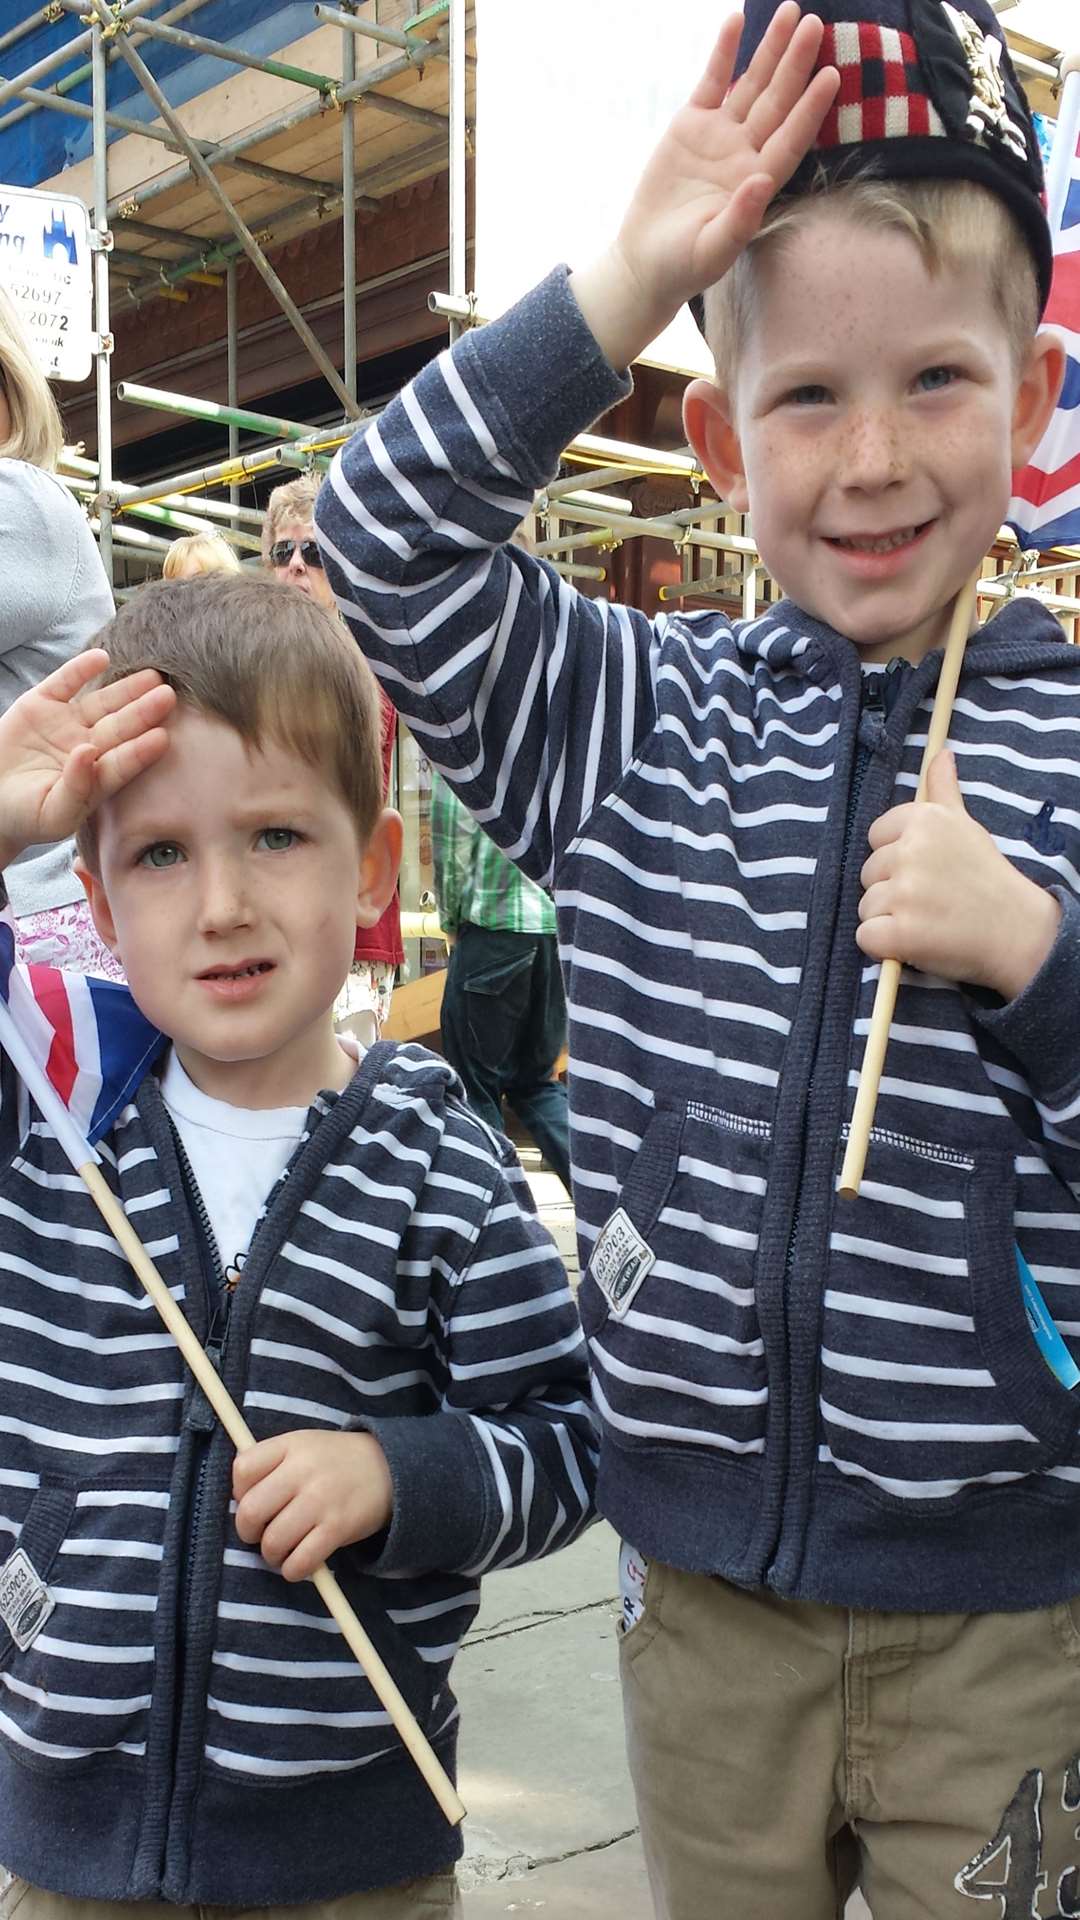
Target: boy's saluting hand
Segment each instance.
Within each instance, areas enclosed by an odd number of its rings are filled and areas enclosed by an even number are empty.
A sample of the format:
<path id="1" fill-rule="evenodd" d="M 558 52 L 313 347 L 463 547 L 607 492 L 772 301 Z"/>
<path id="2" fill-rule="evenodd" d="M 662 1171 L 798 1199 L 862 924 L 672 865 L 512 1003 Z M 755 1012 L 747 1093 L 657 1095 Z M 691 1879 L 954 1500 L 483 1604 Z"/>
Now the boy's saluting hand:
<path id="1" fill-rule="evenodd" d="M 810 149 L 840 82 L 835 67 L 812 74 L 824 30 L 817 16 L 801 17 L 796 0 L 780 6 L 746 72 L 731 86 L 744 21 L 738 13 L 725 22 L 705 73 L 688 102 L 675 116 L 645 169 L 614 245 L 592 265 L 573 274 L 571 285 L 585 318 L 612 366 L 626 367 L 670 321 L 683 303 L 721 278 L 756 232 L 767 206 Z"/>
<path id="2" fill-rule="evenodd" d="M 164 725 L 176 705 L 176 695 L 155 670 L 143 670 L 109 686 L 87 691 L 89 683 L 108 667 L 108 654 L 98 647 L 79 654 L 18 698 L 0 719 L 0 867 L 31 845 L 66 839 L 104 797 L 114 794 L 161 757 L 169 741 Z"/>
<path id="3" fill-rule="evenodd" d="M 929 768 L 925 801 L 894 807 L 875 822 L 868 837 L 873 852 L 861 871 L 864 887 L 857 941 L 863 952 L 875 959 L 893 958 L 945 978 L 991 989 L 1007 1001 L 1015 998 L 1039 971 L 1053 946 L 1062 912 L 1053 895 L 1021 873 L 998 849 L 991 835 L 966 811 L 951 751 L 939 752 Z"/>

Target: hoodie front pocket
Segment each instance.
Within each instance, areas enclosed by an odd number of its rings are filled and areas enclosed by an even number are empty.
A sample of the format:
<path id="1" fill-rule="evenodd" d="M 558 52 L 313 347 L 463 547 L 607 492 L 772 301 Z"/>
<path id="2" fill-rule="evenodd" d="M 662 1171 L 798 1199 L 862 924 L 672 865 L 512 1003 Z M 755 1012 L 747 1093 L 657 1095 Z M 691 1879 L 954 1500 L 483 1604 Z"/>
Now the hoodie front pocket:
<path id="1" fill-rule="evenodd" d="M 47 1610 L 29 1636 L 4 1630 L 0 1646 L 0 1738 L 23 1764 L 38 1771 L 77 1770 L 101 1753 L 144 1754 L 154 1669 L 154 1627 L 169 1493 L 160 1485 L 119 1486 L 114 1480 L 71 1480 L 49 1475 L 29 1499 L 16 1544 L 47 1590 Z"/>
<path id="2" fill-rule="evenodd" d="M 763 1451 L 767 1395 L 764 1349 L 758 1322 L 754 1275 L 770 1143 L 768 1127 L 698 1101 L 657 1110 L 629 1167 L 611 1215 L 599 1235 L 580 1287 L 579 1307 L 590 1350 L 596 1399 L 612 1435 L 625 1445 L 662 1441 L 733 1453 Z"/>
<path id="3" fill-rule="evenodd" d="M 902 1501 L 942 1501 L 971 1488 L 1025 1477 L 1058 1460 L 1076 1430 L 1080 1403 L 1061 1386 L 1042 1357 L 1026 1319 L 1016 1260 L 1014 1161 L 1005 1153 L 965 1156 L 932 1142 L 888 1136 L 873 1141 L 873 1178 L 864 1182 L 858 1200 L 836 1202 L 823 1314 L 820 1403 L 826 1461 Z"/>

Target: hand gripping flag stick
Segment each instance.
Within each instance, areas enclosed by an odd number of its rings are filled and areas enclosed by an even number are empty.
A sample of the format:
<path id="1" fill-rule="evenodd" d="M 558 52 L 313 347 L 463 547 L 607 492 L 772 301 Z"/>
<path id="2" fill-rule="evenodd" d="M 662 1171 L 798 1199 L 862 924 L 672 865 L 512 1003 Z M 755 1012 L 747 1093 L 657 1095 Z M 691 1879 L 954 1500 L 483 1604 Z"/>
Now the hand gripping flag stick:
<path id="1" fill-rule="evenodd" d="M 238 1452 L 255 1444 L 254 1436 L 100 1172 L 100 1157 L 84 1137 L 71 1114 L 35 1060 L 5 1000 L 0 995 L 0 1043 L 92 1197 L 107 1226 L 126 1255 L 197 1382 Z M 324 1563 L 309 1576 L 451 1826 L 461 1823 L 466 1811 L 451 1781 L 328 1566 Z"/>
<path id="2" fill-rule="evenodd" d="M 841 1197 L 856 1198 L 860 1188 L 878 1097 L 881 1076 L 901 975 L 901 962 L 887 958 L 881 967 L 838 1187 Z M 921 767 L 916 802 L 924 801 L 929 767 L 946 742 L 966 644 L 974 616 L 979 576 L 974 577 L 959 595 L 953 613 Z"/>

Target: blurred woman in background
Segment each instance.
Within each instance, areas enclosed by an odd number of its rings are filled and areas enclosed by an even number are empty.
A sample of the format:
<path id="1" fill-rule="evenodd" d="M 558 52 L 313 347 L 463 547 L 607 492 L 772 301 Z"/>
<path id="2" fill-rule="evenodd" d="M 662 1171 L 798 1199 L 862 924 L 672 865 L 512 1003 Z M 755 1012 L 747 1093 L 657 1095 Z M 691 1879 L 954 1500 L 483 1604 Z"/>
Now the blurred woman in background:
<path id="1" fill-rule="evenodd" d="M 169 580 L 195 577 L 212 572 L 237 573 L 241 572 L 241 564 L 233 548 L 216 532 L 210 531 L 177 537 L 173 541 L 162 563 L 162 577 Z"/>
<path id="2" fill-rule="evenodd" d="M 111 591 L 86 516 L 55 472 L 63 440 L 59 411 L 13 304 L 0 289 L 0 711 L 90 643 L 114 611 Z M 123 980 L 122 968 L 98 938 L 80 882 L 71 868 L 72 842 L 30 848 L 9 866 L 4 875 L 16 920 L 17 950 L 20 958 Z"/>

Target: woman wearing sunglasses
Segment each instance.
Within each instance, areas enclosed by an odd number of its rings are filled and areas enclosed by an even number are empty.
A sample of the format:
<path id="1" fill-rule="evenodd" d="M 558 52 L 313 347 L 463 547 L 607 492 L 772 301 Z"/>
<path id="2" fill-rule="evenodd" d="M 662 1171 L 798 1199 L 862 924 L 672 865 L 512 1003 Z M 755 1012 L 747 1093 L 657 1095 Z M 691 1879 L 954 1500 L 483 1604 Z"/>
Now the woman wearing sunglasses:
<path id="1" fill-rule="evenodd" d="M 315 538 L 313 515 L 318 482 L 305 474 L 276 488 L 270 495 L 262 531 L 262 558 L 278 583 L 305 592 L 336 617 L 336 606 Z M 335 1007 L 337 1029 L 351 1033 L 364 1047 L 375 1043 L 388 1012 L 397 968 L 404 960 L 397 893 L 375 927 L 357 930 L 353 963 Z M 384 798 L 388 793 L 397 720 L 396 710 L 380 689 Z"/>
<path id="2" fill-rule="evenodd" d="M 63 440 L 59 411 L 13 303 L 0 289 L 0 712 L 88 644 L 113 613 L 113 598 L 86 517 L 55 472 Z M 5 876 L 15 916 L 18 958 L 122 980 L 123 971 L 96 934 L 82 887 L 71 866 L 72 842 L 30 849 L 9 865 Z"/>

